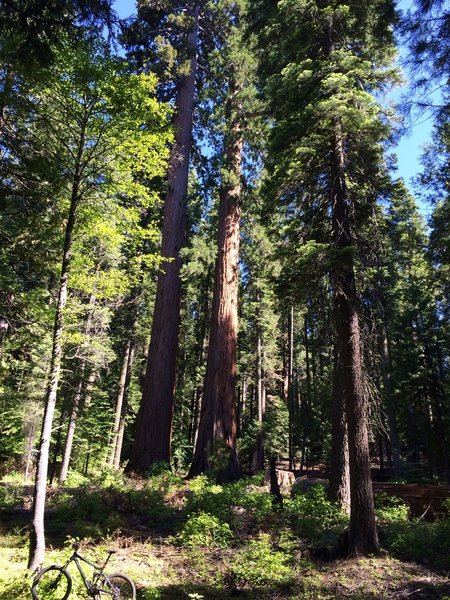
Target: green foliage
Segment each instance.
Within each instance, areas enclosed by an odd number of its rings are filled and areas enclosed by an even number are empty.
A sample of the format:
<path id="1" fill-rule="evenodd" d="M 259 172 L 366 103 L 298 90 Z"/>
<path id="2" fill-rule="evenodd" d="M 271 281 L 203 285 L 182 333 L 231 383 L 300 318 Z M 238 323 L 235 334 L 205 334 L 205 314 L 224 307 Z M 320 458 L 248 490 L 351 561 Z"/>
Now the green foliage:
<path id="1" fill-rule="evenodd" d="M 123 520 L 117 511 L 116 496 L 105 491 L 97 490 L 87 487 L 82 487 L 70 492 L 57 493 L 49 502 L 49 507 L 55 510 L 53 518 L 46 528 L 50 531 L 60 532 L 70 523 L 70 531 L 82 537 L 96 537 L 103 536 L 119 528 Z"/>
<path id="2" fill-rule="evenodd" d="M 261 477 L 257 476 L 226 485 L 218 485 L 208 479 L 204 474 L 193 479 L 190 483 L 190 489 L 193 493 L 186 501 L 186 511 L 187 515 L 206 512 L 232 525 L 235 518 L 233 507 L 240 507 L 248 511 L 248 516 L 253 518 L 258 523 L 262 523 L 272 511 L 272 500 L 270 494 L 265 490 L 258 489 L 257 485 L 261 483 Z"/>
<path id="3" fill-rule="evenodd" d="M 450 517 L 445 517 L 432 522 L 396 520 L 388 523 L 381 530 L 381 536 L 382 542 L 387 549 L 395 555 L 406 560 L 412 560 L 431 565 L 435 568 L 447 570 L 450 568 Z"/>
<path id="4" fill-rule="evenodd" d="M 225 548 L 229 546 L 233 540 L 233 536 L 229 524 L 222 522 L 216 517 L 210 514 L 202 512 L 202 513 L 191 514 L 175 538 L 178 544 L 194 548 Z"/>
<path id="5" fill-rule="evenodd" d="M 375 509 L 377 520 L 382 524 L 386 524 L 398 522 L 407 522 L 409 518 L 409 508 L 401 499 L 394 497 L 390 497 L 383 493 L 381 493 L 376 495 L 375 500 Z"/>
<path id="6" fill-rule="evenodd" d="M 293 574 L 292 567 L 289 563 L 289 556 L 282 552 L 273 550 L 271 544 L 269 534 L 261 534 L 256 540 L 252 540 L 241 550 L 237 551 L 228 565 L 234 585 L 245 588 L 248 587 L 256 589 L 267 589 L 272 590 L 278 587 L 291 585 L 293 581 Z"/>
<path id="7" fill-rule="evenodd" d="M 18 503 L 21 499 L 21 489 L 15 486 L 2 483 L 4 484 L 0 484 L 0 511 L 10 511 L 17 506 Z"/>
<path id="8" fill-rule="evenodd" d="M 338 538 L 343 531 L 347 524 L 348 519 L 335 504 L 327 500 L 325 490 L 322 485 L 316 485 L 303 494 L 298 494 L 293 498 L 286 500 L 284 505 L 285 509 L 286 520 L 291 526 L 296 535 L 306 540 L 310 544 L 317 547 L 324 547 L 331 548 L 337 545 Z"/>

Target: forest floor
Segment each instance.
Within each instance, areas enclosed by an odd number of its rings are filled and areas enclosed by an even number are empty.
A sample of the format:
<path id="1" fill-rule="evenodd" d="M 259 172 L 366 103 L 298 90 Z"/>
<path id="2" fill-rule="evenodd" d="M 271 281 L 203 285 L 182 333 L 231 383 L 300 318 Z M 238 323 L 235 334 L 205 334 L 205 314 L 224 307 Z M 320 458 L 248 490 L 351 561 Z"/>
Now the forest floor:
<path id="1" fill-rule="evenodd" d="M 447 517 L 436 523 L 414 522 L 404 518 L 408 511 L 397 501 L 386 500 L 378 513 L 381 539 L 388 551 L 379 557 L 348 559 L 341 548 L 346 522 L 325 499 L 321 488 L 314 488 L 294 501 L 286 498 L 283 512 L 274 510 L 268 489 L 254 479 L 228 486 L 217 486 L 202 478 L 188 484 L 171 475 L 163 475 L 144 482 L 100 481 L 95 486 L 77 485 L 50 489 L 46 516 L 48 549 L 45 564 L 62 563 L 70 555 L 73 539 L 81 540 L 80 554 L 102 563 L 108 548 L 117 550 L 111 561 L 110 571 L 125 572 L 137 582 L 138 600 L 162 599 L 225 600 L 235 598 L 327 600 L 335 599 L 378 600 L 450 600 L 450 535 L 450 523 Z M 25 600 L 30 598 L 30 577 L 26 571 L 27 549 L 27 532 L 31 515 L 30 488 L 13 482 L 0 485 L 0 599 L 5 600 Z M 71 599 L 84 599 L 80 578 L 72 564 L 71 571 L 75 585 Z"/>

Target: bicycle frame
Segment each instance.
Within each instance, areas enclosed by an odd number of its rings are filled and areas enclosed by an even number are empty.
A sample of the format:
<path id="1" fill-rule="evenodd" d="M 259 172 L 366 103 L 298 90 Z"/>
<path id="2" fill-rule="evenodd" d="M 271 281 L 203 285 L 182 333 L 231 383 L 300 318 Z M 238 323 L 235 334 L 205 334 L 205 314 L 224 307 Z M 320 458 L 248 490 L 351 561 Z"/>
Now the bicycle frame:
<path id="1" fill-rule="evenodd" d="M 69 566 L 71 562 L 75 562 L 84 584 L 88 592 L 91 593 L 95 589 L 95 585 L 93 585 L 94 580 L 91 582 L 89 581 L 82 568 L 81 560 L 82 561 L 90 566 L 94 569 L 94 579 L 97 574 L 102 574 L 112 554 L 110 552 L 105 562 L 101 567 L 78 554 L 76 550 L 75 550 L 71 557 L 67 561 L 63 567 L 65 570 Z"/>

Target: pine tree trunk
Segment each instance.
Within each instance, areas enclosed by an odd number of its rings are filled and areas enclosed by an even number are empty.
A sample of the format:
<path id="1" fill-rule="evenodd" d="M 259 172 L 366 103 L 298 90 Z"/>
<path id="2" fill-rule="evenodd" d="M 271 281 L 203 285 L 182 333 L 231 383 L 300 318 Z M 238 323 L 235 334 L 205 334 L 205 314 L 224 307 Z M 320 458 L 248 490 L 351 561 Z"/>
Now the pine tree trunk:
<path id="1" fill-rule="evenodd" d="M 264 387 L 262 363 L 263 362 L 262 349 L 262 337 L 259 323 L 257 326 L 257 351 L 256 355 L 257 359 L 256 371 L 257 409 L 257 420 L 259 424 L 258 430 L 256 436 L 256 446 L 253 461 L 252 469 L 254 472 L 264 470 L 264 442 L 262 425 L 264 413 Z M 260 298 L 258 294 L 257 299 L 258 305 L 260 302 Z"/>
<path id="2" fill-rule="evenodd" d="M 181 79 L 176 102 L 175 133 L 175 143 L 172 149 L 169 166 L 168 187 L 164 211 L 164 218 L 162 234 L 162 256 L 168 260 L 163 263 L 164 272 L 160 273 L 158 278 L 150 346 L 148 354 L 147 368 L 141 404 L 137 417 L 134 442 L 129 462 L 126 468 L 127 472 L 144 473 L 149 470 L 152 464 L 160 460 L 170 464 L 177 346 L 180 317 L 181 285 L 180 272 L 181 264 L 180 251 L 184 243 L 189 163 L 192 135 L 192 126 L 197 66 L 197 47 L 199 7 L 194 5 L 190 13 L 193 18 L 193 28 L 188 37 L 187 43 L 191 54 L 190 73 Z"/>
<path id="3" fill-rule="evenodd" d="M 288 392 L 287 396 L 288 404 L 288 439 L 289 469 L 293 471 L 294 465 L 294 436 L 293 425 L 294 417 L 293 413 L 294 407 L 294 309 L 292 304 L 289 311 L 288 328 Z"/>
<path id="4" fill-rule="evenodd" d="M 391 363 L 389 350 L 389 346 L 386 328 L 382 323 L 380 342 L 381 368 L 382 374 L 383 386 L 389 429 L 389 439 L 391 448 L 392 460 L 392 470 L 393 476 L 397 479 L 401 477 L 400 443 L 399 440 L 397 424 L 392 395 L 391 368 Z"/>
<path id="5" fill-rule="evenodd" d="M 225 144 L 225 165 L 228 170 L 226 182 L 221 185 L 220 196 L 218 232 L 218 252 L 216 264 L 211 319 L 211 329 L 199 427 L 194 457 L 189 473 L 190 477 L 213 470 L 220 480 L 234 481 L 241 475 L 236 446 L 236 363 L 238 315 L 239 253 L 240 231 L 240 181 L 243 143 L 239 118 L 232 114 L 235 110 L 234 95 L 238 92 L 232 83 L 227 108 L 230 129 Z"/>
<path id="6" fill-rule="evenodd" d="M 335 343 L 334 356 L 334 368 L 331 411 L 332 432 L 331 449 L 331 460 L 329 490 L 329 499 L 339 504 L 342 510 L 349 514 L 350 512 L 350 489 L 349 456 L 347 424 L 343 379 L 343 373 L 342 364 L 339 357 Z"/>
<path id="7" fill-rule="evenodd" d="M 336 119 L 333 139 L 331 180 L 332 184 L 332 223 L 334 247 L 341 254 L 335 260 L 332 276 L 334 299 L 334 315 L 337 349 L 342 368 L 342 380 L 347 418 L 349 455 L 351 501 L 349 543 L 350 552 L 354 555 L 365 555 L 379 552 L 379 546 L 375 518 L 370 466 L 368 430 L 368 407 L 364 387 L 357 294 L 355 280 L 353 250 L 355 242 L 352 236 L 353 205 L 347 189 L 345 178 L 345 155 L 343 135 L 340 122 Z"/>
<path id="8" fill-rule="evenodd" d="M 71 457 L 75 430 L 79 412 L 83 384 L 84 364 L 81 370 L 81 376 L 72 402 L 72 406 L 69 420 L 69 424 L 65 442 L 64 451 L 59 480 L 61 484 L 67 480 L 69 465 Z"/>
<path id="9" fill-rule="evenodd" d="M 129 394 L 132 370 L 134 359 L 135 347 L 134 340 L 133 340 L 129 349 L 124 390 L 122 400 L 122 404 L 117 437 L 114 454 L 113 464 L 113 468 L 117 470 L 120 468 L 120 461 L 122 452 L 125 428 Z"/>
<path id="10" fill-rule="evenodd" d="M 60 377 L 62 350 L 62 337 L 64 325 L 64 311 L 67 300 L 68 277 L 71 258 L 72 235 L 75 222 L 75 215 L 78 198 L 78 178 L 75 178 L 72 193 L 69 215 L 66 227 L 57 305 L 54 326 L 53 340 L 48 389 L 46 395 L 44 416 L 39 447 L 39 456 L 35 480 L 33 503 L 33 517 L 30 535 L 30 547 L 28 567 L 31 571 L 36 570 L 44 561 L 45 548 L 44 515 L 46 496 L 46 488 L 50 445 L 53 419 Z"/>
<path id="11" fill-rule="evenodd" d="M 131 339 L 129 338 L 126 343 L 123 355 L 122 364 L 117 389 L 117 393 L 115 405 L 115 413 L 111 436 L 108 461 L 108 466 L 113 468 L 120 428 L 122 414 L 122 410 L 125 388 L 130 353 L 131 345 Z"/>
<path id="12" fill-rule="evenodd" d="M 57 429 L 58 431 L 53 451 L 53 457 L 49 465 L 48 483 L 52 486 L 57 470 L 57 461 L 59 454 L 61 450 L 62 442 L 62 429 L 65 421 L 66 415 L 66 410 L 68 398 L 68 394 L 66 391 L 64 398 L 60 415 L 59 422 Z"/>

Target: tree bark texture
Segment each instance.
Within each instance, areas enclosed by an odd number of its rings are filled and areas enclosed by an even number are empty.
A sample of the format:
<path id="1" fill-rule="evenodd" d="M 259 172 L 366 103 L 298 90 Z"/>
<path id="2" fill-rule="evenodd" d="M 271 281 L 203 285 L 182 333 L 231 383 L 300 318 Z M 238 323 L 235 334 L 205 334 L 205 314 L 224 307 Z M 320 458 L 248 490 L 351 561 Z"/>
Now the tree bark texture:
<path id="1" fill-rule="evenodd" d="M 352 234 L 353 214 L 354 208 L 345 182 L 345 152 L 342 128 L 336 117 L 333 135 L 331 172 L 332 212 L 332 225 L 334 248 L 340 254 L 336 257 L 332 275 L 334 299 L 334 316 L 337 350 L 342 367 L 342 380 L 347 418 L 351 498 L 349 544 L 350 552 L 354 555 L 365 555 L 379 552 L 379 546 L 375 520 L 373 496 L 371 480 L 368 428 L 368 404 L 365 396 L 358 311 L 358 303 L 355 279 L 353 251 L 355 244 Z"/>
<path id="2" fill-rule="evenodd" d="M 108 460 L 108 466 L 113 468 L 119 434 L 122 414 L 122 410 L 125 388 L 131 345 L 131 339 L 129 338 L 125 346 L 119 378 L 115 405 L 115 413 L 111 436 Z"/>
<path id="3" fill-rule="evenodd" d="M 230 131 L 225 142 L 225 162 L 228 170 L 227 181 L 222 183 L 220 194 L 218 234 L 218 252 L 216 263 L 212 307 L 210 336 L 200 421 L 194 457 L 189 474 L 190 478 L 200 473 L 213 471 L 220 480 L 233 481 L 240 477 L 240 469 L 236 447 L 236 356 L 238 321 L 239 249 L 240 233 L 240 183 L 243 143 L 239 117 L 235 117 L 231 124 Z M 232 113 L 236 89 L 232 89 L 228 103 L 227 112 Z"/>
<path id="4" fill-rule="evenodd" d="M 390 358 L 389 345 L 386 328 L 383 322 L 379 341 L 381 361 L 381 366 L 383 385 L 383 389 L 387 415 L 389 428 L 389 439 L 391 448 L 392 462 L 392 471 L 394 478 L 401 478 L 401 468 L 400 445 L 398 433 L 397 422 L 393 400 L 391 376 L 391 362 Z"/>
<path id="5" fill-rule="evenodd" d="M 289 346 L 288 355 L 288 389 L 287 393 L 288 413 L 288 448 L 289 470 L 294 470 L 294 388 L 294 309 L 292 304 L 289 309 L 288 328 L 288 342 Z"/>
<path id="6" fill-rule="evenodd" d="M 170 464 L 172 426 L 174 407 L 174 394 L 180 313 L 181 287 L 180 271 L 181 265 L 180 251 L 184 243 L 189 163 L 192 138 L 192 126 L 197 66 L 197 49 L 199 6 L 194 6 L 191 10 L 193 26 L 187 40 L 191 55 L 190 71 L 180 82 L 176 101 L 175 132 L 175 143 L 172 149 L 169 164 L 168 187 L 164 211 L 161 254 L 164 258 L 163 269 L 158 278 L 151 337 L 142 401 L 137 417 L 134 443 L 126 470 L 129 472 L 146 473 L 154 462 L 162 461 Z"/>
<path id="7" fill-rule="evenodd" d="M 335 343 L 334 354 L 334 368 L 331 407 L 332 434 L 331 447 L 331 458 L 330 475 L 329 496 L 330 500 L 338 503 L 342 510 L 349 514 L 350 512 L 350 489 L 349 456 L 347 423 L 343 381 L 344 374 Z"/>
<path id="8" fill-rule="evenodd" d="M 72 402 L 72 406 L 69 419 L 69 424 L 65 442 L 63 458 L 61 466 L 61 470 L 59 478 L 59 483 L 63 483 L 67 480 L 69 466 L 71 457 L 75 430 L 79 412 L 83 385 L 84 365 L 81 371 L 81 377 L 79 382 Z"/>
<path id="9" fill-rule="evenodd" d="M 128 406 L 128 401 L 130 386 L 132 369 L 134 360 L 135 350 L 135 344 L 133 339 L 129 348 L 127 366 L 124 389 L 122 399 L 120 416 L 118 430 L 117 438 L 114 450 L 113 467 L 114 469 L 118 470 L 120 466 L 120 461 L 122 452 L 125 429 Z"/>

